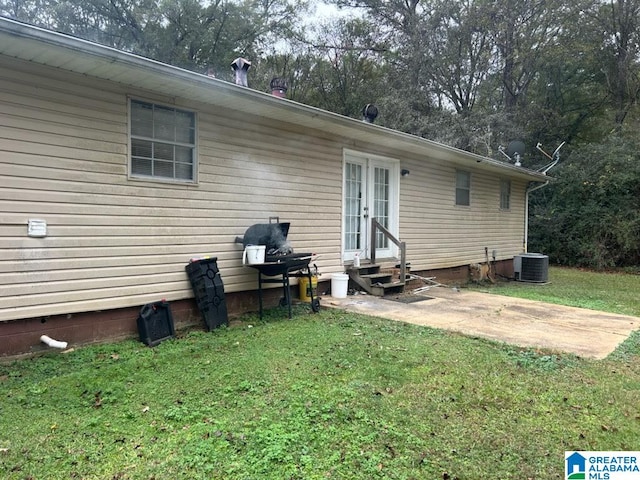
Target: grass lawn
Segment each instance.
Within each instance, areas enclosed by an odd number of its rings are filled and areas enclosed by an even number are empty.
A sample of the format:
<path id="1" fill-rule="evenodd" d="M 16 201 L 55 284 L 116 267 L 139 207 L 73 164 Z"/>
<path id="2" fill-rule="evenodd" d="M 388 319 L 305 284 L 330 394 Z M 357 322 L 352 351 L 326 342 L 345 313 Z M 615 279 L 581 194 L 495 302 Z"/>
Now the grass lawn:
<path id="1" fill-rule="evenodd" d="M 610 273 L 601 273 L 568 268 L 550 267 L 549 272 L 549 284 L 537 284 L 521 282 L 500 282 L 495 285 L 476 286 L 472 288 L 482 291 L 510 296 L 602 311 L 636 316 L 640 316 L 640 274 Z"/>
<path id="2" fill-rule="evenodd" d="M 421 479 L 564 479 L 564 450 L 638 450 L 640 435 L 640 350 L 634 341 L 625 342 L 609 359 L 597 361 L 510 346 L 432 329 L 323 308 L 318 315 L 301 305 L 289 321 L 280 309 L 270 311 L 262 323 L 254 315 L 244 316 L 239 326 L 210 332 L 191 331 L 151 349 L 133 340 L 0 364 L 0 478 L 15 479 Z M 559 285 L 554 269 L 551 281 Z"/>

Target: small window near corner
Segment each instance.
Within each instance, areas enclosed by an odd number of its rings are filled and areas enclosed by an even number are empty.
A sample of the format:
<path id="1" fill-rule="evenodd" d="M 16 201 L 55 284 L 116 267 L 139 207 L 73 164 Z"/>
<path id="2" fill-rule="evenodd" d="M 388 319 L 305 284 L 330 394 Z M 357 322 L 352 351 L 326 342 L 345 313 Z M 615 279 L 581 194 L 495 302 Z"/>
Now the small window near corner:
<path id="1" fill-rule="evenodd" d="M 132 177 L 195 183 L 196 149 L 195 141 L 196 129 L 196 121 L 194 112 L 132 99 L 130 103 L 130 173 Z"/>
<path id="2" fill-rule="evenodd" d="M 511 183 L 509 180 L 504 180 L 504 179 L 500 181 L 500 209 L 505 210 L 509 210 L 510 208 Z"/>
<path id="3" fill-rule="evenodd" d="M 456 173 L 456 190 L 455 194 L 456 200 L 456 205 L 463 206 L 470 206 L 470 184 L 471 176 L 469 172 L 465 171 L 457 170 Z"/>

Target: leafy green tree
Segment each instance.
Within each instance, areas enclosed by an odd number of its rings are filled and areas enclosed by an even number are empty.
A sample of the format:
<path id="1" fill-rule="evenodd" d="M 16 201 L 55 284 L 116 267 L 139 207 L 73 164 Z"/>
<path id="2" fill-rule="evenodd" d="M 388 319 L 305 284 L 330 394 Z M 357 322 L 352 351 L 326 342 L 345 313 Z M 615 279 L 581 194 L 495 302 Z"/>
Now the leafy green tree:
<path id="1" fill-rule="evenodd" d="M 237 56 L 257 57 L 261 55 L 266 45 L 278 41 L 280 35 L 289 35 L 297 16 L 307 8 L 302 0 L 215 0 L 211 1 L 191 0 L 0 0 L 0 12 L 8 16 L 65 32 L 106 45 L 143 55 L 171 64 L 198 71 L 212 70 L 222 77 L 230 77 L 230 62 Z"/>
<path id="2" fill-rule="evenodd" d="M 56 2 L 52 0 L 49 4 L 50 12 L 42 12 L 44 17 L 50 18 L 52 28 L 83 38 L 126 51 L 140 52 L 140 46 L 144 41 L 145 27 L 155 19 L 153 12 L 157 11 L 157 0 L 65 0 Z"/>
<path id="3" fill-rule="evenodd" d="M 541 202 L 534 200 L 530 245 L 532 251 L 541 251 L 547 253 L 553 261 L 563 264 L 600 268 L 640 266 L 640 143 L 634 135 L 626 137 L 614 135 L 597 144 L 588 144 L 574 150 L 566 162 L 562 164 L 555 173 L 557 181 L 539 193 L 547 197 Z"/>
<path id="4" fill-rule="evenodd" d="M 640 95 L 640 0 L 611 0 L 600 6 L 597 12 L 596 23 L 601 27 L 602 35 L 601 61 L 606 74 L 607 86 L 612 99 L 612 106 L 614 121 L 616 129 L 621 129 L 624 122 L 631 109 L 636 108 Z"/>
<path id="5" fill-rule="evenodd" d="M 444 98 L 447 105 L 451 105 L 458 114 L 468 114 L 474 107 L 481 86 L 494 67 L 491 42 L 491 29 L 487 27 L 490 20 L 477 1 L 465 0 L 458 2 L 441 1 L 433 4 L 433 8 L 425 20 L 425 27 L 422 34 L 423 40 L 423 48 L 429 56 L 427 74 L 430 79 L 435 94 Z"/>
<path id="6" fill-rule="evenodd" d="M 541 61 L 550 45 L 555 42 L 562 29 L 562 24 L 558 19 L 567 13 L 565 6 L 566 2 L 555 0 L 540 2 L 532 2 L 528 0 L 512 0 L 510 1 L 489 1 L 485 7 L 491 23 L 491 33 L 497 61 L 502 94 L 502 107 L 511 112 L 526 103 L 528 90 L 538 73 Z"/>
<path id="7" fill-rule="evenodd" d="M 51 11 L 51 2 L 48 0 L 0 0 L 0 16 L 22 21 L 34 24 L 38 24 L 44 27 L 49 27 L 45 13 Z"/>
<path id="8" fill-rule="evenodd" d="M 382 68 L 379 64 L 376 51 L 375 40 L 371 35 L 371 26 L 368 21 L 356 18 L 349 20 L 339 19 L 332 23 L 323 25 L 321 31 L 317 32 L 315 39 L 315 60 L 307 80 L 312 86 L 307 99 L 313 105 L 354 118 L 362 118 L 362 108 L 369 103 L 376 103 L 382 84 L 379 77 Z"/>

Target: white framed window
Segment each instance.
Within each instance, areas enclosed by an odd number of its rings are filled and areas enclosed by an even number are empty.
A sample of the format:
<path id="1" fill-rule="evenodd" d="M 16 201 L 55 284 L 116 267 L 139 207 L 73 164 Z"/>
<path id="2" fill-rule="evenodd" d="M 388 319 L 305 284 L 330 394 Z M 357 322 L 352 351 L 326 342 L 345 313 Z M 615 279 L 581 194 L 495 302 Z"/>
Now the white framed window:
<path id="1" fill-rule="evenodd" d="M 511 180 L 502 179 L 500 182 L 500 209 L 505 210 L 509 210 L 510 208 L 511 184 Z"/>
<path id="2" fill-rule="evenodd" d="M 461 170 L 456 170 L 456 181 L 455 200 L 455 204 L 459 206 L 470 206 L 470 198 L 471 176 L 470 172 L 465 171 Z"/>
<path id="3" fill-rule="evenodd" d="M 145 101 L 130 99 L 130 177 L 195 183 L 196 179 L 196 113 L 189 111 Z"/>

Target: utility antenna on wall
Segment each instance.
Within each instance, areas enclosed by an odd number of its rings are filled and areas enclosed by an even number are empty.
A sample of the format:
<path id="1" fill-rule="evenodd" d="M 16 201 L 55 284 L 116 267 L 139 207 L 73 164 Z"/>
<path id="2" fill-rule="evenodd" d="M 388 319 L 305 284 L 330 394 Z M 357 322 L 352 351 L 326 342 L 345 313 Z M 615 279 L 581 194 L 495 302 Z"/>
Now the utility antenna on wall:
<path id="1" fill-rule="evenodd" d="M 508 144 L 506 151 L 503 146 L 499 146 L 498 150 L 504 155 L 511 161 L 513 161 L 515 166 L 520 167 L 521 165 L 521 158 L 524 153 L 525 149 L 525 145 L 522 141 L 518 140 L 514 140 Z"/>
<path id="2" fill-rule="evenodd" d="M 538 168 L 538 172 L 545 174 L 559 162 L 560 158 L 559 152 L 566 142 L 564 140 L 554 151 L 551 155 L 550 155 L 542 149 L 542 145 L 539 141 L 537 145 L 536 144 L 536 149 L 543 153 L 545 156 L 551 160 L 551 163 L 539 169 Z"/>

